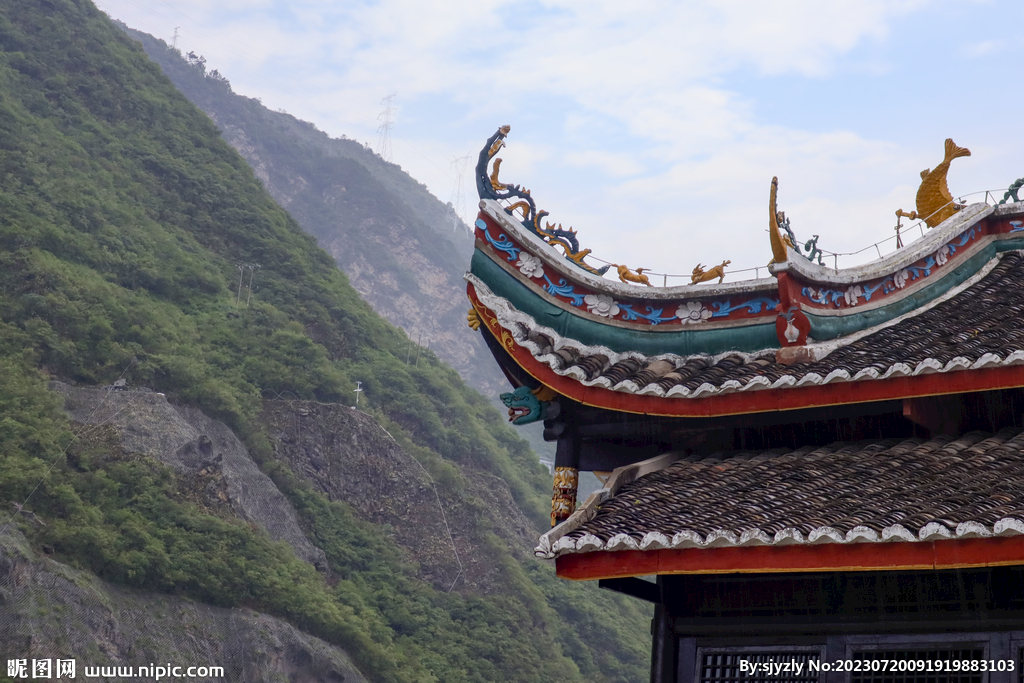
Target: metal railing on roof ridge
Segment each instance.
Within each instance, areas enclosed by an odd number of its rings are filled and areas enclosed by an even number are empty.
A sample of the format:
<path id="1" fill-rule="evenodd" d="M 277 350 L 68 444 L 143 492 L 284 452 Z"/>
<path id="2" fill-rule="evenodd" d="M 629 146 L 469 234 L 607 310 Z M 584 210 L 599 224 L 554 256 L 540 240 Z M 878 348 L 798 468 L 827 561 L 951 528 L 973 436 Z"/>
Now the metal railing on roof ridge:
<path id="1" fill-rule="evenodd" d="M 918 240 L 924 237 L 928 228 L 926 220 L 952 204 L 965 207 L 968 205 L 963 201 L 965 197 L 985 195 L 981 203 L 991 206 L 998 204 L 993 195 L 1003 190 L 981 190 L 960 195 L 956 201 L 951 201 L 944 205 L 928 216 L 921 216 L 915 222 L 906 226 L 900 226 L 899 221 L 894 229 L 899 231 L 918 229 L 921 234 L 914 241 L 903 245 L 898 245 L 902 237 L 901 231 L 891 237 L 874 243 L 854 252 L 832 252 L 822 249 L 822 253 L 825 258 L 832 257 L 833 261 L 832 269 L 838 271 L 838 256 L 855 256 L 863 253 L 873 248 L 875 249 L 879 259 L 884 257 L 881 246 L 896 240 L 898 246 L 891 253 L 907 248 Z"/>
<path id="2" fill-rule="evenodd" d="M 874 248 L 879 259 L 889 254 L 909 247 L 925 236 L 928 229 L 926 220 L 932 216 L 918 217 L 915 223 L 911 223 L 905 226 L 899 225 L 900 233 L 868 245 L 854 252 L 832 252 L 821 248 L 822 260 L 833 259 L 832 269 L 838 272 L 839 268 L 838 259 L 842 257 L 856 256 Z M 948 203 L 932 214 L 937 213 L 950 204 L 966 205 L 964 198 L 984 195 L 982 202 L 991 206 L 1001 203 L 996 200 L 996 196 L 1005 191 L 998 189 L 976 191 L 960 195 L 956 201 Z M 647 270 L 645 274 L 651 278 L 662 278 L 662 287 L 679 286 L 674 283 L 670 285 L 669 280 L 682 279 L 681 285 L 690 284 L 691 275 L 661 273 Z M 883 246 L 891 242 L 898 242 L 907 232 L 915 229 L 919 230 L 921 236 L 892 250 L 883 252 Z M 742 273 L 754 272 L 754 279 L 761 278 L 760 271 L 764 270 L 767 276 L 768 270 L 767 265 L 737 269 L 730 269 L 724 274 L 728 277 Z M 586 259 L 603 264 L 614 266 L 611 262 L 601 259 L 591 254 Z M 742 280 L 750 278 L 738 278 Z"/>

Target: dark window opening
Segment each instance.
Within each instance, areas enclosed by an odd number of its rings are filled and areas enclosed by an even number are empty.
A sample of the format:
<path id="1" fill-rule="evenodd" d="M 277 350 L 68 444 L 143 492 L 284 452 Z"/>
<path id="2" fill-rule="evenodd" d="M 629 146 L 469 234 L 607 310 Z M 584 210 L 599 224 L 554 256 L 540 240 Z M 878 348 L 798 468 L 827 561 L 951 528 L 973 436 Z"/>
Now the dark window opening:
<path id="1" fill-rule="evenodd" d="M 965 648 L 922 648 L 910 650 L 884 650 L 854 651 L 851 658 L 855 665 L 850 677 L 850 683 L 981 683 L 988 678 L 986 673 L 980 670 L 986 663 L 984 649 L 979 647 Z M 858 661 L 862 666 L 862 671 L 856 671 Z"/>
<path id="2" fill-rule="evenodd" d="M 700 667 L 698 679 L 701 683 L 817 683 L 820 674 L 816 671 L 810 671 L 809 661 L 818 662 L 820 658 L 820 651 L 769 651 L 751 648 L 739 650 L 719 651 L 702 650 L 700 654 Z"/>

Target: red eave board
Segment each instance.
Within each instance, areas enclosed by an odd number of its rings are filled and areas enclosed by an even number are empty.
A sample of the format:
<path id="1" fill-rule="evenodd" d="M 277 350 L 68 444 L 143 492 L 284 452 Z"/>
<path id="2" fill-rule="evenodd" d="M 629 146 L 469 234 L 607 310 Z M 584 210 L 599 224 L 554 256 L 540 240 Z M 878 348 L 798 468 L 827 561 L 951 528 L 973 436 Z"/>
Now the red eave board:
<path id="1" fill-rule="evenodd" d="M 1024 536 L 962 539 L 919 542 L 897 542 L 739 547 L 615 551 L 605 551 L 564 555 L 556 559 L 556 574 L 561 578 L 579 580 L 632 577 L 659 574 L 764 573 L 828 571 L 868 571 L 946 569 L 1024 564 Z"/>

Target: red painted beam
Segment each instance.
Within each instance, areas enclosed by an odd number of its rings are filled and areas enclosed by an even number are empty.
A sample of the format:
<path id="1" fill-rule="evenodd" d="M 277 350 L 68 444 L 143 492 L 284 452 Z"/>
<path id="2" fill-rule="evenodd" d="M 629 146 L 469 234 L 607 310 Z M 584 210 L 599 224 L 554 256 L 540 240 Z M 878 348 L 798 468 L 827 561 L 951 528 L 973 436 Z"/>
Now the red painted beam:
<path id="1" fill-rule="evenodd" d="M 764 573 L 828 571 L 864 571 L 946 569 L 1024 564 L 1024 536 L 947 540 L 928 542 L 893 542 L 739 547 L 701 549 L 595 552 L 564 555 L 556 559 L 556 573 L 561 579 L 588 580 L 664 574 Z"/>

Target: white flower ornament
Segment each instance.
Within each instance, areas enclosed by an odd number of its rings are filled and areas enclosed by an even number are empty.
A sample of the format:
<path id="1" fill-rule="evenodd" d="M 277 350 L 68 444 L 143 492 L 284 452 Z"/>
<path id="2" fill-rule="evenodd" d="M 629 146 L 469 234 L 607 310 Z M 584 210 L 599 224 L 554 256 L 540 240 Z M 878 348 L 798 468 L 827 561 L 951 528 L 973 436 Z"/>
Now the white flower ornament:
<path id="1" fill-rule="evenodd" d="M 617 302 L 613 300 L 611 296 L 600 294 L 588 294 L 584 297 L 584 301 L 590 313 L 604 317 L 614 317 L 621 311 Z"/>
<path id="2" fill-rule="evenodd" d="M 901 289 L 906 286 L 909 275 L 908 269 L 903 269 L 895 273 L 893 277 L 895 285 L 897 289 Z"/>
<path id="3" fill-rule="evenodd" d="M 525 251 L 522 251 L 519 259 L 516 264 L 522 274 L 528 277 L 535 278 L 543 277 L 544 273 L 541 261 L 539 258 Z"/>
<path id="4" fill-rule="evenodd" d="M 681 320 L 682 324 L 695 324 L 705 322 L 712 316 L 712 312 L 708 309 L 700 302 L 691 301 L 680 305 L 677 309 L 676 316 Z"/>

